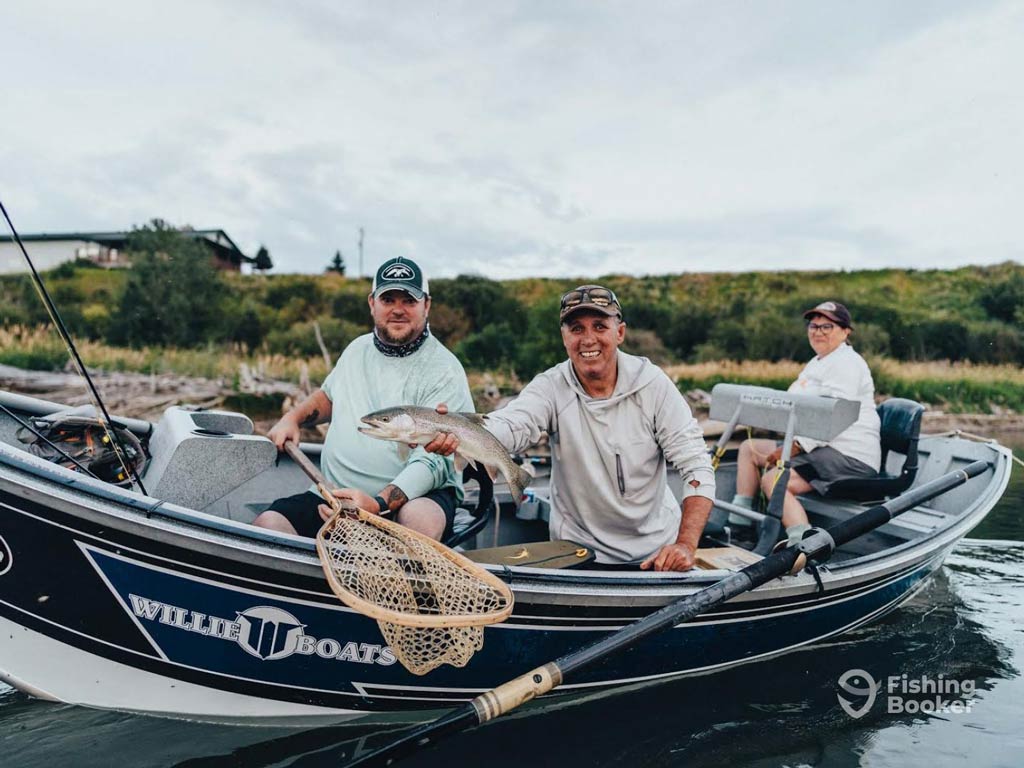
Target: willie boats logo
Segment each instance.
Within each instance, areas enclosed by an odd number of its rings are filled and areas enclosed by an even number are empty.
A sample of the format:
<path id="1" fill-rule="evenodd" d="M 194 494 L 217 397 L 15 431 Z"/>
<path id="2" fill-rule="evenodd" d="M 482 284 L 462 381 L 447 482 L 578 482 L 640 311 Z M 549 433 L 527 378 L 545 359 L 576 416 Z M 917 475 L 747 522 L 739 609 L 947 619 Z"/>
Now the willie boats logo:
<path id="1" fill-rule="evenodd" d="M 129 594 L 131 609 L 137 619 L 157 623 L 192 633 L 235 642 L 248 654 L 265 661 L 279 660 L 295 654 L 365 664 L 392 665 L 397 660 L 388 646 L 350 641 L 343 643 L 332 638 L 317 638 L 304 632 L 306 626 L 290 613 L 279 608 L 268 606 L 256 606 L 237 613 L 234 621 L 135 595 Z"/>

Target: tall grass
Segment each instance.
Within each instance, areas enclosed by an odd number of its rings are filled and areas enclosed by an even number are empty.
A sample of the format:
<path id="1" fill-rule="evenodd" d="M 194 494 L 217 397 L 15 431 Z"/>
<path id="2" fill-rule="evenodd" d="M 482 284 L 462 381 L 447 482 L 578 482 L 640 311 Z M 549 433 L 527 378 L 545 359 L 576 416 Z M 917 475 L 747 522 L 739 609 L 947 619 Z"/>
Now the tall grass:
<path id="1" fill-rule="evenodd" d="M 877 395 L 903 397 L 926 403 L 954 413 L 993 413 L 1002 410 L 1024 412 L 1024 370 L 1014 365 L 986 365 L 946 361 L 908 362 L 882 358 L 869 358 Z M 803 365 L 792 361 L 769 362 L 763 361 L 721 362 L 669 366 L 666 371 L 683 391 L 697 388 L 709 390 L 719 382 L 742 383 L 784 389 L 796 378 Z"/>
<path id="2" fill-rule="evenodd" d="M 696 389 L 710 390 L 715 384 L 726 382 L 731 383 L 740 383 L 768 387 L 776 389 L 786 389 L 799 373 L 803 366 L 798 363 L 790 361 L 771 362 L 765 361 L 715 361 L 667 366 L 664 370 L 677 384 L 681 390 Z"/>
<path id="3" fill-rule="evenodd" d="M 166 373 L 211 379 L 235 380 L 243 363 L 267 378 L 298 382 L 305 364 L 308 368 L 310 379 L 316 382 L 322 381 L 328 372 L 322 357 L 300 358 L 276 354 L 249 354 L 239 346 L 211 346 L 195 349 L 144 347 L 136 349 L 109 346 L 100 342 L 76 339 L 76 347 L 86 366 L 111 371 L 130 371 L 159 374 Z M 68 362 L 68 356 L 64 346 L 56 332 L 46 327 L 15 326 L 0 327 L 0 363 L 33 370 L 62 370 Z"/>
<path id="4" fill-rule="evenodd" d="M 1015 365 L 987 365 L 966 363 L 930 362 L 902 362 L 889 359 L 877 359 L 870 362 L 877 392 L 937 405 L 950 412 L 998 413 L 1001 409 L 1024 413 L 1024 370 Z"/>

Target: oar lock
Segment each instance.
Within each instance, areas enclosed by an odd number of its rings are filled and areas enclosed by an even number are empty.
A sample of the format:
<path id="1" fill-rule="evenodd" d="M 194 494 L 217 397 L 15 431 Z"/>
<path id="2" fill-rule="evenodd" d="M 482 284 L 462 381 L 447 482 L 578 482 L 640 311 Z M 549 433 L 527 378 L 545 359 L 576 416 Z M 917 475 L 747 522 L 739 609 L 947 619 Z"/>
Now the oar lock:
<path id="1" fill-rule="evenodd" d="M 835 540 L 827 530 L 815 526 L 805 531 L 800 541 L 794 546 L 798 553 L 793 565 L 787 575 L 794 575 L 805 569 L 814 577 L 820 592 L 825 591 L 816 565 L 826 562 L 836 550 Z M 784 540 L 775 545 L 774 551 L 781 551 L 790 545 Z"/>

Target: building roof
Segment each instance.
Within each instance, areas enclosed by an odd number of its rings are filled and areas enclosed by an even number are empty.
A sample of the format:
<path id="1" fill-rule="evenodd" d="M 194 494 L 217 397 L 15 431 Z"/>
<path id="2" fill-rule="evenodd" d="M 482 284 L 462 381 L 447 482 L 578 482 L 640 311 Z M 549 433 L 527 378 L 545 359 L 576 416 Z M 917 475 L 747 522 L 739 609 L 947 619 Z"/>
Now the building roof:
<path id="1" fill-rule="evenodd" d="M 123 250 L 132 232 L 73 232 L 69 233 L 49 233 L 21 234 L 21 240 L 25 242 L 74 241 L 94 242 L 112 248 Z M 184 236 L 194 239 L 201 239 L 214 250 L 219 258 L 230 261 L 254 263 L 255 258 L 245 255 L 223 229 L 182 229 L 177 231 Z M 0 242 L 15 242 L 12 235 L 0 235 Z"/>

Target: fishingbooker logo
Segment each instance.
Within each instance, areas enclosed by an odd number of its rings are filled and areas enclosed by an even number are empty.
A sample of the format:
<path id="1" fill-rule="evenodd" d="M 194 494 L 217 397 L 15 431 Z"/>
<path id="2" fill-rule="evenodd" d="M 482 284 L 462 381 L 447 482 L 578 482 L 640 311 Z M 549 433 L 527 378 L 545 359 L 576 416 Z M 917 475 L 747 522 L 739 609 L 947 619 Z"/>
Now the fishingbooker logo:
<path id="1" fill-rule="evenodd" d="M 851 717 L 857 719 L 865 715 L 874 703 L 878 690 L 878 684 L 868 672 L 860 669 L 851 669 L 844 673 L 837 682 L 840 689 L 848 694 L 863 697 L 862 706 L 857 707 L 854 702 L 847 699 L 840 695 L 836 695 L 843 710 Z"/>
<path id="2" fill-rule="evenodd" d="M 256 606 L 237 613 L 234 621 L 130 594 L 131 610 L 138 619 L 158 623 L 202 635 L 235 642 L 247 653 L 265 661 L 282 659 L 297 654 L 357 663 L 388 665 L 394 664 L 396 659 L 390 647 L 376 644 L 350 642 L 344 643 L 331 638 L 318 638 L 304 633 L 305 625 L 287 611 L 269 606 Z"/>
<path id="3" fill-rule="evenodd" d="M 9 571 L 13 563 L 13 557 L 10 548 L 4 538 L 0 535 L 0 575 L 4 575 Z"/>
<path id="4" fill-rule="evenodd" d="M 904 674 L 888 676 L 885 680 L 885 705 L 887 714 L 959 714 L 971 712 L 974 703 L 975 681 L 969 680 L 947 679 L 942 673 L 934 678 L 926 675 L 916 678 Z M 852 718 L 859 719 L 869 712 L 882 686 L 866 670 L 852 668 L 841 675 L 837 682 L 838 687 L 845 693 L 862 698 L 859 705 L 840 694 L 836 694 L 841 707 Z"/>

